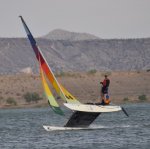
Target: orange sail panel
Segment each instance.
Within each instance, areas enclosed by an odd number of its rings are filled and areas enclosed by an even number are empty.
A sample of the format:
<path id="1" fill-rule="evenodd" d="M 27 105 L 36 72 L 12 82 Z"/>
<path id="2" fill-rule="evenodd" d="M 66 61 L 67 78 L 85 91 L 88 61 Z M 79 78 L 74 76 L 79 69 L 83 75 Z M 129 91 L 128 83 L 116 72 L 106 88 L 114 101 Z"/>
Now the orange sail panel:
<path id="1" fill-rule="evenodd" d="M 44 76 L 44 74 L 42 69 L 40 66 L 40 72 L 42 80 L 42 82 L 45 93 L 46 96 L 50 105 L 55 113 L 62 115 L 64 115 L 63 111 L 61 110 L 59 106 L 51 92 Z"/>
<path id="2" fill-rule="evenodd" d="M 60 84 L 57 80 L 51 69 L 48 64 L 41 51 L 40 52 L 40 60 L 42 57 L 41 66 L 47 77 L 50 82 L 56 91 L 59 96 L 65 101 L 69 103 L 81 103 L 73 96 L 61 85 Z"/>

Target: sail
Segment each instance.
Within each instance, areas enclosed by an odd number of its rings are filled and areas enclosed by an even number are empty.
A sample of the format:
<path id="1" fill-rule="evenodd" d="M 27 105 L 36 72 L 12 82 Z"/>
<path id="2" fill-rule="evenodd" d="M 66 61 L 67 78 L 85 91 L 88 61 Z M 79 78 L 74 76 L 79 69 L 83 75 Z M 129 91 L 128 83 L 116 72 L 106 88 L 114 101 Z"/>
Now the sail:
<path id="1" fill-rule="evenodd" d="M 40 72 L 42 80 L 43 87 L 45 92 L 45 94 L 51 107 L 54 112 L 60 115 L 64 115 L 63 111 L 61 110 L 57 102 L 52 94 L 51 90 L 50 90 L 48 85 L 44 76 L 44 73 L 40 65 Z"/>
<path id="2" fill-rule="evenodd" d="M 55 76 L 52 71 L 43 55 L 42 51 L 40 49 L 37 45 L 35 40 L 30 31 L 23 18 L 22 17 L 21 15 L 20 17 L 26 32 L 29 40 L 33 49 L 38 60 L 40 59 L 41 63 L 41 67 L 48 79 L 56 91 L 59 96 L 65 101 L 69 103 L 81 103 L 78 100 L 61 85 L 60 84 L 57 80 Z"/>

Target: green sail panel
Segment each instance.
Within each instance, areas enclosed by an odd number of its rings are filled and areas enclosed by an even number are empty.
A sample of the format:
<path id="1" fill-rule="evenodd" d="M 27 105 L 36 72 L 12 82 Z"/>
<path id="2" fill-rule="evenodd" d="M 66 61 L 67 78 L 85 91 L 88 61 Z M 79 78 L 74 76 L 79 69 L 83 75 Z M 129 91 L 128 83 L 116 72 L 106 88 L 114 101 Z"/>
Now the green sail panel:
<path id="1" fill-rule="evenodd" d="M 54 112 L 60 115 L 64 115 L 63 111 L 62 111 L 57 102 L 52 94 L 52 93 L 48 85 L 44 76 L 44 74 L 42 69 L 40 66 L 40 72 L 42 80 L 43 88 L 44 88 L 45 94 L 48 100 L 48 104 L 49 103 L 51 107 Z"/>

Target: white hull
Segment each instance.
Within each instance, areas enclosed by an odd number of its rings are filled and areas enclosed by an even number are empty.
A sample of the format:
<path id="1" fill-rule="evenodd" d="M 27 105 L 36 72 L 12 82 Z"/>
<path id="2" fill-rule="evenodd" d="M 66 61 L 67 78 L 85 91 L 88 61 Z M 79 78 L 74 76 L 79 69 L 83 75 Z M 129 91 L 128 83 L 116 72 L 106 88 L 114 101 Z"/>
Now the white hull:
<path id="1" fill-rule="evenodd" d="M 123 109 L 119 106 L 105 105 L 106 106 L 101 105 L 97 105 L 83 104 L 76 104 L 64 103 L 65 106 L 72 110 L 76 111 L 91 112 L 101 112 L 99 113 L 108 112 L 116 112 L 121 110 Z"/>
<path id="2" fill-rule="evenodd" d="M 63 127 L 55 126 L 51 126 L 43 125 L 43 128 L 47 131 L 58 131 L 71 130 L 82 130 L 91 129 L 87 127 L 88 128 L 84 127 L 86 128 L 72 127 Z"/>

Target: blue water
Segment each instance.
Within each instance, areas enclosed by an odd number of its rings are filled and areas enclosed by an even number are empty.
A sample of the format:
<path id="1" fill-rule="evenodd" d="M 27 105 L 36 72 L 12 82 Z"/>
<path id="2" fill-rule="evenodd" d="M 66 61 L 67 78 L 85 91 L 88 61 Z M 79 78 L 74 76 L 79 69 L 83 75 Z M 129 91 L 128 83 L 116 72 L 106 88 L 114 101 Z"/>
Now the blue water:
<path id="1" fill-rule="evenodd" d="M 61 131 L 53 131 L 49 132 L 45 131 L 42 125 L 62 126 L 66 123 L 67 119 L 71 113 L 67 110 L 65 111 L 66 115 L 65 117 L 62 117 L 53 113 L 50 108 L 45 108 L 23 109 L 18 109 L 0 110 L 0 149 L 45 149 L 150 149 L 150 104 L 132 104 L 128 105 L 123 105 L 131 116 L 129 118 L 124 115 L 123 112 L 110 113 L 106 113 L 99 116 L 96 120 L 91 126 L 92 130 L 83 130 Z"/>

